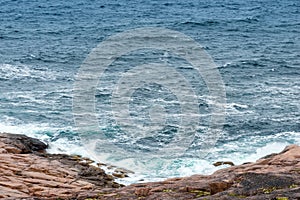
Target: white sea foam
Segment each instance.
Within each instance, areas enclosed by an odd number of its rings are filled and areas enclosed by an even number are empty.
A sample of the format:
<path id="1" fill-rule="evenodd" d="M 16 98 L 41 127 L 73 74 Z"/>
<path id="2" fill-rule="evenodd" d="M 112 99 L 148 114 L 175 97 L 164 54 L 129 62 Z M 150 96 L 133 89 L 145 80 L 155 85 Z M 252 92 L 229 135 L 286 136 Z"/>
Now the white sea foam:
<path id="1" fill-rule="evenodd" d="M 233 163 L 238 165 L 247 162 L 254 162 L 260 158 L 261 158 L 272 153 L 278 153 L 282 151 L 289 143 L 285 142 L 270 142 L 272 143 L 267 143 L 267 144 L 259 148 L 257 148 L 251 153 L 235 152 L 231 154 L 220 155 L 219 160 L 222 161 L 232 161 Z"/>
<path id="2" fill-rule="evenodd" d="M 272 153 L 277 153 L 283 150 L 284 147 L 292 143 L 300 144 L 300 132 L 283 132 L 275 134 L 263 137 L 264 136 L 254 136 L 227 143 L 214 148 L 212 151 L 213 156 L 207 160 L 203 160 L 195 158 L 178 159 L 164 164 L 158 159 L 148 163 L 143 173 L 129 174 L 129 178 L 117 179 L 117 182 L 128 185 L 132 183 L 150 181 L 157 181 L 172 177 L 187 176 L 194 174 L 211 174 L 217 170 L 228 166 L 214 167 L 212 164 L 217 161 L 231 161 L 236 164 L 241 164 L 247 162 L 253 162 L 262 157 Z M 76 154 L 93 159 L 97 162 L 101 162 L 97 156 L 97 152 L 89 152 L 85 147 L 81 145 L 79 139 L 70 139 L 66 137 L 59 137 L 54 140 L 50 140 L 50 135 L 40 133 L 47 132 L 58 133 L 67 128 L 51 128 L 49 124 L 38 124 L 24 125 L 20 124 L 16 125 L 19 121 L 13 118 L 7 117 L 5 119 L 5 123 L 0 123 L 0 131 L 5 132 L 24 134 L 28 136 L 37 138 L 48 143 L 49 145 L 48 153 L 55 153 Z M 114 168 L 110 169 L 104 166 L 102 168 L 108 173 L 112 174 Z M 129 166 L 128 170 L 134 170 L 134 167 L 141 167 L 139 166 Z M 119 167 L 123 167 L 120 161 L 118 168 Z M 68 130 L 72 130 L 72 127 L 68 127 Z M 117 163 L 109 163 L 114 165 Z"/>
<path id="3" fill-rule="evenodd" d="M 227 103 L 225 107 L 226 107 L 226 114 L 229 115 L 239 114 L 244 113 L 244 114 L 247 113 L 253 113 L 253 111 L 249 109 L 249 106 L 244 104 L 236 103 Z"/>
<path id="4" fill-rule="evenodd" d="M 236 103 L 228 103 L 226 106 L 226 108 L 232 108 L 237 107 L 245 109 L 249 108 L 249 106 L 247 105 Z"/>
<path id="5" fill-rule="evenodd" d="M 11 80 L 27 78 L 30 79 L 52 80 L 55 80 L 56 78 L 55 72 L 52 71 L 46 68 L 44 69 L 39 69 L 23 65 L 0 64 L 0 77 L 3 79 Z"/>
<path id="6" fill-rule="evenodd" d="M 23 134 L 28 136 L 31 137 L 37 138 L 45 142 L 45 141 L 49 140 L 49 136 L 48 136 L 44 134 L 42 135 L 37 133 L 39 132 L 44 131 L 51 131 L 51 129 L 49 129 L 49 126 L 41 124 L 37 125 L 27 124 L 29 125 L 16 125 L 15 123 L 11 123 L 12 121 L 17 122 L 19 122 L 20 121 L 16 119 L 11 117 L 9 118 L 7 117 L 6 123 L 0 123 L 0 128 L 1 132 L 12 133 L 19 134 Z"/>
<path id="7" fill-rule="evenodd" d="M 233 63 L 231 62 L 226 62 L 226 63 L 218 67 L 220 68 L 224 68 L 229 66 Z"/>
<path id="8" fill-rule="evenodd" d="M 80 141 L 78 140 L 71 141 L 66 138 L 60 138 L 56 140 L 50 143 L 49 142 L 49 147 L 47 150 L 48 153 L 57 154 L 62 153 L 72 155 L 80 155 L 85 157 L 89 157 L 90 159 L 95 160 L 91 155 L 85 148 L 85 147 L 80 145 Z"/>

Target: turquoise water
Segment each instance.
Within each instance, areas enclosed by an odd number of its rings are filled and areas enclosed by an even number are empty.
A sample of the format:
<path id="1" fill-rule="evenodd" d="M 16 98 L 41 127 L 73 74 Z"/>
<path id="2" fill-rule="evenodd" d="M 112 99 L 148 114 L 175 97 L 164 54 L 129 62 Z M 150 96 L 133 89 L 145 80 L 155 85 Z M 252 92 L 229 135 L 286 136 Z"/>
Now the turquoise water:
<path id="1" fill-rule="evenodd" d="M 75 77 L 84 60 L 95 47 L 110 36 L 138 27 L 162 27 L 180 32 L 190 37 L 203 46 L 204 50 L 212 57 L 217 66 L 225 86 L 226 94 L 226 119 L 221 136 L 205 158 L 190 154 L 166 163 L 155 159 L 152 164 L 142 168 L 135 177 L 131 177 L 130 182 L 143 178 L 152 180 L 174 176 L 181 176 L 196 173 L 210 173 L 217 169 L 210 164 L 216 161 L 227 159 L 238 163 L 253 161 L 266 154 L 282 150 L 286 144 L 300 144 L 300 116 L 299 112 L 300 82 L 300 5 L 299 1 L 205 1 L 201 2 L 187 1 L 150 1 L 118 1 L 109 3 L 102 1 L 79 1 L 73 2 L 47 1 L 0 1 L 0 20 L 0 131 L 22 133 L 42 139 L 50 145 L 50 152 L 60 152 L 81 154 L 98 159 L 101 153 L 96 150 L 89 151 L 81 142 L 81 135 L 77 133 L 73 115 L 73 101 Z M 132 138 L 125 137 L 121 127 L 113 125 L 113 117 L 109 115 L 113 88 L 118 82 L 120 76 L 128 71 L 133 64 L 140 64 L 162 60 L 175 67 L 190 83 L 198 99 L 200 127 L 194 132 L 197 136 L 190 146 L 190 152 L 196 150 L 201 152 L 201 137 L 208 129 L 211 109 L 213 105 L 203 78 L 195 76 L 195 70 L 185 62 L 162 51 L 149 51 L 135 52 L 117 59 L 105 72 L 95 91 L 95 107 L 100 130 L 107 140 L 114 141 L 122 149 L 143 152 L 154 153 L 155 148 L 160 148 L 158 143 L 162 141 L 167 143 L 177 132 L 179 120 L 175 118 L 170 122 L 172 126 L 164 127 L 164 131 L 154 133 L 155 137 L 144 137 L 136 143 L 132 143 Z M 151 123 L 147 113 L 154 111 L 149 108 L 152 102 L 159 99 L 160 107 L 155 110 L 154 115 L 163 107 L 167 112 L 175 114 L 180 113 L 180 108 L 175 95 L 157 85 L 153 84 L 135 90 L 130 105 L 130 113 L 137 123 L 146 127 Z M 123 165 L 133 166 L 127 160 Z"/>

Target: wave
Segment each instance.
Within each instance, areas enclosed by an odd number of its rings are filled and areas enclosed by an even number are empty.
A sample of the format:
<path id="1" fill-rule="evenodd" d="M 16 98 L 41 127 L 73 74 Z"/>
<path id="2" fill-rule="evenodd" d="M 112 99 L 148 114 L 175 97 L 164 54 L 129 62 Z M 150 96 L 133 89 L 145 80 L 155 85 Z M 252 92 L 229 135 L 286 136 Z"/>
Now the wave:
<path id="1" fill-rule="evenodd" d="M 183 22 L 176 24 L 178 25 L 182 25 L 197 26 L 208 26 L 217 25 L 221 23 L 219 21 L 211 20 L 207 20 L 202 22 L 190 21 Z"/>
<path id="2" fill-rule="evenodd" d="M 259 22 L 259 19 L 256 17 L 247 17 L 245 18 L 241 18 L 233 20 L 233 21 L 238 22 L 254 23 Z"/>
<path id="3" fill-rule="evenodd" d="M 52 71 L 47 68 L 43 68 L 31 67 L 24 65 L 23 65 L 0 64 L 0 79 L 5 80 L 22 80 L 26 79 L 26 80 L 30 79 L 43 80 L 41 81 L 50 80 L 56 80 L 56 76 L 55 72 Z"/>
<path id="4" fill-rule="evenodd" d="M 206 159 L 192 158 L 180 158 L 168 161 L 159 159 L 153 159 L 149 165 L 149 163 L 144 166 L 134 166 L 134 160 L 132 167 L 143 167 L 144 170 L 138 170 L 139 172 L 132 174 L 127 178 L 118 180 L 119 183 L 128 184 L 145 181 L 155 181 L 177 176 L 188 176 L 194 174 L 210 174 L 219 169 L 226 167 L 226 166 L 213 167 L 212 163 L 219 161 L 231 161 L 236 164 L 241 164 L 247 162 L 253 162 L 262 157 L 272 153 L 277 153 L 283 150 L 286 145 L 293 144 L 300 144 L 299 132 L 281 132 L 276 134 L 265 136 L 253 135 L 245 137 L 240 137 L 236 139 L 222 143 L 213 148 L 211 153 Z M 74 132 L 73 127 L 55 128 L 52 127 L 48 124 L 30 124 L 26 125 L 22 124 L 14 118 L 7 117 L 4 123 L 0 123 L 0 128 L 1 132 L 5 132 L 22 134 L 39 139 L 49 144 L 48 153 L 58 153 L 75 154 L 90 158 L 99 162 L 97 152 L 91 152 L 87 149 L 81 143 L 80 137 Z M 233 106 L 237 105 L 246 109 L 247 106 L 234 103 L 229 104 Z M 121 161 L 119 167 L 123 167 Z M 109 173 L 109 169 L 105 169 L 108 173 Z M 122 162 L 128 162 L 127 159 Z M 123 166 L 128 166 L 128 163 L 127 164 Z"/>
<path id="5" fill-rule="evenodd" d="M 241 113 L 245 114 L 246 113 L 250 113 L 254 112 L 250 110 L 248 105 L 236 103 L 227 103 L 226 106 L 226 111 L 227 115 L 241 114 Z"/>
<path id="6" fill-rule="evenodd" d="M 175 24 L 178 25 L 185 25 L 194 27 L 201 26 L 207 27 L 208 26 L 224 25 L 228 24 L 245 23 L 249 23 L 247 24 L 254 23 L 258 23 L 259 21 L 259 17 L 255 16 L 249 16 L 251 17 L 239 18 L 228 19 L 216 20 L 212 20 L 194 21 L 187 21 Z"/>

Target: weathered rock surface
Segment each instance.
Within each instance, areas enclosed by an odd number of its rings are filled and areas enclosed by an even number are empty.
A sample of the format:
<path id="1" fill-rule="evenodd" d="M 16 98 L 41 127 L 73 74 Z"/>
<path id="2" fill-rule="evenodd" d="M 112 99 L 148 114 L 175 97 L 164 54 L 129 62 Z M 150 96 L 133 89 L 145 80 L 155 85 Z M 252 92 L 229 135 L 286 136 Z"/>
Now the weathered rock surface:
<path id="1" fill-rule="evenodd" d="M 260 200 L 300 200 L 300 146 L 292 145 L 287 147 L 284 151 L 278 154 L 273 154 L 267 157 L 261 159 L 254 163 L 245 164 L 238 166 L 234 166 L 224 169 L 216 171 L 214 174 L 206 176 L 202 175 L 194 175 L 190 177 L 168 179 L 164 181 L 158 182 L 138 184 L 133 184 L 124 188 L 103 190 L 97 194 L 90 193 L 91 197 L 99 199 L 141 199 L 154 200 L 158 199 L 165 200 L 185 200 L 189 199 L 216 200 L 233 200 L 237 199 Z"/>
<path id="2" fill-rule="evenodd" d="M 197 199 L 216 200 L 233 200 L 237 199 L 266 200 L 300 200 L 300 147 L 296 145 L 289 146 L 282 152 L 278 154 L 273 154 L 261 159 L 254 163 L 249 163 L 216 171 L 214 174 L 206 176 L 202 175 L 194 175 L 190 177 L 168 179 L 164 181 L 158 182 L 134 184 L 126 187 L 120 187 L 120 185 L 114 182 L 113 177 L 105 174 L 103 170 L 88 165 L 89 162 L 78 156 L 58 155 L 53 155 L 43 152 L 47 146 L 37 140 L 20 135 L 0 134 L 0 198 L 15 199 L 91 199 L 126 199 L 169 200 L 173 199 L 180 200 Z"/>
<path id="3" fill-rule="evenodd" d="M 100 189 L 107 187 L 112 188 L 121 186 L 115 182 L 112 176 L 106 174 L 102 169 L 88 165 L 86 161 L 80 157 L 76 156 L 60 155 L 54 155 L 45 153 L 46 145 L 38 140 L 21 135 L 7 134 L 0 134 L 0 198 L 9 198 L 13 199 L 31 197 L 36 197 L 49 199 L 66 198 L 75 198 L 81 193 L 85 191 L 94 192 L 100 191 Z"/>

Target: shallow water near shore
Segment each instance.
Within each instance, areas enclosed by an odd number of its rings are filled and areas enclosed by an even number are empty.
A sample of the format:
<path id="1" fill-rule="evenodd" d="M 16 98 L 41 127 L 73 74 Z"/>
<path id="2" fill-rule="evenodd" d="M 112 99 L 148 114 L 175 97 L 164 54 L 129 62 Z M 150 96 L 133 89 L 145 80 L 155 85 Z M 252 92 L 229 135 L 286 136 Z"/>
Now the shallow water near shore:
<path id="1" fill-rule="evenodd" d="M 149 181 L 177 176 L 185 176 L 197 173 L 209 174 L 220 168 L 211 164 L 217 161 L 229 160 L 237 164 L 252 161 L 271 153 L 280 152 L 287 144 L 300 144 L 300 106 L 299 102 L 300 92 L 300 1 L 256 1 L 246 2 L 234 1 L 176 2 L 156 1 L 148 2 L 119 0 L 109 3 L 103 1 L 49 2 L 1 1 L 0 24 L 0 131 L 24 134 L 41 139 L 49 144 L 49 152 L 75 154 L 91 157 L 98 162 L 102 161 L 97 151 L 90 152 L 81 144 L 81 136 L 77 133 L 73 117 L 72 102 L 75 77 L 82 63 L 92 49 L 109 36 L 138 27 L 163 27 L 183 33 L 197 41 L 214 60 L 225 84 L 226 96 L 226 120 L 220 137 L 211 151 L 204 159 L 191 155 L 173 160 L 167 164 L 163 163 L 158 159 L 136 174 L 121 181 L 127 184 L 143 179 Z M 200 113 L 200 125 L 195 132 L 199 137 L 190 147 L 191 153 L 201 146 L 201 136 L 208 129 L 212 102 L 205 84 L 201 77 L 195 80 L 194 71 L 191 66 L 162 52 L 135 52 L 117 60 L 105 73 L 96 89 L 95 100 L 99 128 L 108 140 L 116 140 L 121 144 L 121 148 L 130 148 L 131 141 L 126 139 L 113 124 L 113 120 L 109 113 L 113 87 L 118 83 L 119 74 L 126 71 L 132 63 L 152 62 L 158 59 L 170 63 L 190 81 L 198 100 Z M 142 120 L 141 124 L 145 125 L 149 124 L 145 113 L 149 112 L 147 105 L 158 99 L 168 112 L 177 114 L 180 110 L 173 95 L 153 84 L 144 89 L 137 90 L 130 108 L 132 116 Z M 154 142 L 148 138 L 139 143 L 141 149 L 151 151 L 149 143 Z M 163 133 L 168 135 L 177 134 L 173 130 L 177 126 L 172 126 Z M 172 123 L 177 123 L 175 118 Z M 163 135 L 163 139 L 169 139 Z"/>

